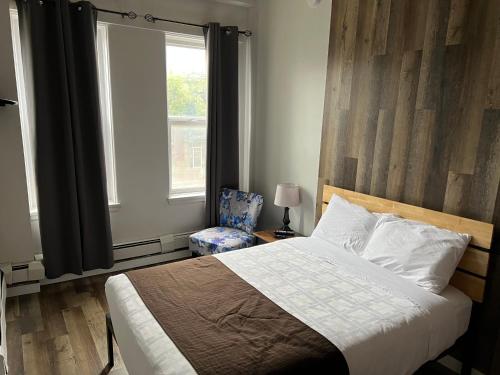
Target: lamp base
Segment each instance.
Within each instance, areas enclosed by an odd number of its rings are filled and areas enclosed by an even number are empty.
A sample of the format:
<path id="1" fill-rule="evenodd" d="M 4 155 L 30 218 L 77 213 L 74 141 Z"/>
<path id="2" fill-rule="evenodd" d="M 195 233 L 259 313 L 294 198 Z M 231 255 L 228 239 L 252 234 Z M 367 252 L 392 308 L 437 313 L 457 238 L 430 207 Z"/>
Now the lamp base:
<path id="1" fill-rule="evenodd" d="M 283 231 L 290 232 L 294 232 L 288 225 L 284 225 L 278 230 Z"/>
<path id="2" fill-rule="evenodd" d="M 285 227 L 289 229 L 278 229 L 274 231 L 274 237 L 277 238 L 281 239 L 290 238 L 295 236 L 295 232 L 288 227 Z"/>
<path id="3" fill-rule="evenodd" d="M 293 231 L 289 226 L 290 222 L 289 215 L 289 207 L 285 207 L 284 210 L 283 222 L 283 226 L 279 229 L 282 231 L 289 232 L 293 233 Z"/>

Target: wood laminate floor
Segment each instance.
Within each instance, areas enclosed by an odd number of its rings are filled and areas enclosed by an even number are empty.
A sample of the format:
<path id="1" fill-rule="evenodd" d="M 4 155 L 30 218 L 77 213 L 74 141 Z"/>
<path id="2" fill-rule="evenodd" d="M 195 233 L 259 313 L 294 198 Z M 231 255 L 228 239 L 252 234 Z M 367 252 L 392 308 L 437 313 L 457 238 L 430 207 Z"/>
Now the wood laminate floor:
<path id="1" fill-rule="evenodd" d="M 100 374 L 107 363 L 107 352 L 105 318 L 108 307 L 104 291 L 104 284 L 108 274 L 56 284 L 41 286 L 41 293 L 8 298 L 6 309 L 9 375 L 28 374 L 94 375 Z M 110 373 L 114 375 L 127 375 L 126 371 L 115 343 L 115 366 Z"/>
<path id="2" fill-rule="evenodd" d="M 107 363 L 107 355 L 105 317 L 108 307 L 104 291 L 104 283 L 109 275 L 101 275 L 57 284 L 42 286 L 41 293 L 8 298 L 6 310 L 9 371 L 9 375 L 28 374 L 55 375 L 96 375 L 101 373 Z M 432 363 L 419 370 L 418 374 L 449 375 L 453 373 L 436 363 Z M 116 375 L 128 375 L 115 343 L 115 366 L 109 374 Z"/>

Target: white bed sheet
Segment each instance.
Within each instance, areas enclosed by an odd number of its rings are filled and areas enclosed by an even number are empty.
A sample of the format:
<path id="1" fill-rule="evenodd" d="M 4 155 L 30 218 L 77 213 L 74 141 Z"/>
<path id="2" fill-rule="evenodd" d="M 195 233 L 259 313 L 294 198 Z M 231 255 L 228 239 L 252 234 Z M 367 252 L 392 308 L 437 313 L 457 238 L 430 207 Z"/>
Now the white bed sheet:
<path id="1" fill-rule="evenodd" d="M 388 271 L 359 257 L 350 254 L 321 239 L 311 238 L 296 238 L 217 255 L 219 260 L 281 307 L 326 337 L 343 352 L 352 374 L 411 374 L 428 360 L 433 359 L 455 342 L 467 329 L 472 304 L 471 300 L 458 290 L 450 286 L 440 295 L 435 295 Z M 130 374 L 194 374 L 194 370 L 150 313 L 125 275 L 110 277 L 106 284 L 106 292 L 117 340 L 126 366 Z"/>

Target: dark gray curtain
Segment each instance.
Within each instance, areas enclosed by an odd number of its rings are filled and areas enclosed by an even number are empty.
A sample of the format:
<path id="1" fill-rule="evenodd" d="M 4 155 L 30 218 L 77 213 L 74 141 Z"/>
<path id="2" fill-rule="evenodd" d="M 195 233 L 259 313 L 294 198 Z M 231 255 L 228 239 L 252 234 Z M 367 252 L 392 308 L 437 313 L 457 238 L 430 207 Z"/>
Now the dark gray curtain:
<path id="1" fill-rule="evenodd" d="M 66 273 L 80 274 L 86 270 L 111 267 L 113 263 L 111 233 L 109 217 L 99 99 L 96 51 L 96 34 L 97 16 L 94 7 L 88 2 L 71 3 L 66 0 L 17 0 L 23 58 L 29 60 L 24 65 L 32 70 L 26 74 L 30 77 L 34 104 L 36 161 L 35 161 L 37 184 L 40 231 L 47 278 L 54 278 Z"/>
<path id="2" fill-rule="evenodd" d="M 205 223 L 207 227 L 217 226 L 219 219 L 219 193 L 222 187 L 238 188 L 239 182 L 239 175 L 238 100 L 238 27 L 222 27 L 217 23 L 210 23 L 205 32 L 205 37 L 208 54 L 208 121 L 207 144 L 206 195 L 206 218 Z"/>

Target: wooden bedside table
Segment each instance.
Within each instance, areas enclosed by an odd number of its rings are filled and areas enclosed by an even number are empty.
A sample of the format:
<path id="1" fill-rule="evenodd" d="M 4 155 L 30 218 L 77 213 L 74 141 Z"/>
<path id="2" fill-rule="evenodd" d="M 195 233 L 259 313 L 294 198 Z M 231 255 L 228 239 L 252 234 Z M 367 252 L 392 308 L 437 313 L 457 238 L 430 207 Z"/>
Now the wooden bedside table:
<path id="1" fill-rule="evenodd" d="M 278 238 L 274 237 L 274 230 L 276 229 L 266 229 L 268 230 L 258 231 L 253 233 L 255 237 L 256 237 L 261 241 L 265 243 L 270 243 L 276 241 L 284 239 L 282 238 Z M 295 236 L 291 237 L 287 238 L 303 237 L 303 235 L 297 232 L 295 232 Z"/>

